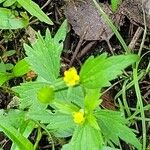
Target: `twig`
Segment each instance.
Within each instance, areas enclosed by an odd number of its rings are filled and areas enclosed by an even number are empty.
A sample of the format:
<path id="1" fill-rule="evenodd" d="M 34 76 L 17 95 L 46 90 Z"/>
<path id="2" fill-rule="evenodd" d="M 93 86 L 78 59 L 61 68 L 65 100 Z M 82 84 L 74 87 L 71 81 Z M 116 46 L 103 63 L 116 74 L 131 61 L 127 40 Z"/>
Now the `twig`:
<path id="1" fill-rule="evenodd" d="M 51 1 L 52 0 L 48 0 L 41 8 L 42 9 L 44 9 Z"/>
<path id="2" fill-rule="evenodd" d="M 69 67 L 71 67 L 73 63 L 76 58 L 81 46 L 85 36 L 87 32 L 87 27 L 86 27 L 83 33 L 83 34 L 80 39 L 74 52 L 71 60 L 69 64 Z"/>
<path id="3" fill-rule="evenodd" d="M 84 56 L 88 51 L 89 53 L 89 51 L 94 44 L 98 42 L 96 41 L 92 41 L 86 45 L 77 56 L 78 60 L 79 59 Z"/>
<path id="4" fill-rule="evenodd" d="M 128 47 L 132 50 L 133 49 L 134 49 L 137 42 L 143 31 L 143 28 L 142 27 L 138 27 L 138 28 L 135 33 Z"/>

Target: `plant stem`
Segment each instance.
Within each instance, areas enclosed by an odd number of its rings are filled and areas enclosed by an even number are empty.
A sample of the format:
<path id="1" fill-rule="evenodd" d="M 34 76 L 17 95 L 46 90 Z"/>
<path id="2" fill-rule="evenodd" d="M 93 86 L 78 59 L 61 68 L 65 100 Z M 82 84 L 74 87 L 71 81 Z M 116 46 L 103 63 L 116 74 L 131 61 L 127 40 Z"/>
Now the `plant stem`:
<path id="1" fill-rule="evenodd" d="M 135 68 L 133 68 L 133 77 L 135 89 L 138 103 L 140 105 L 138 105 L 140 108 L 141 116 L 142 124 L 143 138 L 143 150 L 147 149 L 146 148 L 146 129 L 145 116 L 143 103 L 141 94 L 139 85 L 138 80 L 137 67 Z"/>
<path id="2" fill-rule="evenodd" d="M 138 61 L 135 65 L 135 67 L 133 67 L 133 77 L 135 89 L 138 103 L 136 103 L 140 105 L 136 105 L 140 107 L 141 117 L 142 124 L 143 138 L 143 150 L 147 149 L 146 148 L 146 125 L 145 121 L 146 123 L 144 109 L 142 98 L 142 95 L 141 94 L 139 85 L 138 80 L 138 70 L 139 62 L 141 61 Z M 147 31 L 146 22 L 145 13 L 143 7 L 142 8 L 143 11 L 144 25 L 145 28 L 142 40 L 138 54 L 140 57 L 141 55 L 144 43 L 146 36 Z M 143 1 L 142 2 L 143 4 Z"/>
<path id="3" fill-rule="evenodd" d="M 42 136 L 41 129 L 42 128 L 38 127 L 38 132 L 35 144 L 34 145 L 34 150 L 36 150 L 38 146 L 39 141 L 40 141 Z"/>

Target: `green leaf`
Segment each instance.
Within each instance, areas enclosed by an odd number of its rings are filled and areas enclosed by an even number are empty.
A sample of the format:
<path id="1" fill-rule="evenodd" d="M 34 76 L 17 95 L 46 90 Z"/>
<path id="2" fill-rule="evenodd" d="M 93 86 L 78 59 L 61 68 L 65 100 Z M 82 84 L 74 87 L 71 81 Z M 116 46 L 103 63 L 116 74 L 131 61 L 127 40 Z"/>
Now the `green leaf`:
<path id="1" fill-rule="evenodd" d="M 100 96 L 100 90 L 98 89 L 86 89 L 86 94 L 84 102 L 85 106 L 85 109 L 86 107 L 87 111 L 92 112 L 100 103 L 100 98 L 99 100 Z"/>
<path id="2" fill-rule="evenodd" d="M 24 60 L 26 59 L 21 59 L 23 60 L 18 61 L 14 67 L 13 69 L 13 73 L 15 77 L 19 77 L 22 76 L 27 73 L 31 70 L 29 64 Z"/>
<path id="3" fill-rule="evenodd" d="M 32 110 L 27 113 L 27 118 L 29 118 L 33 120 L 38 121 L 41 123 L 48 124 L 46 128 L 52 133 L 56 136 L 59 137 L 67 137 L 72 135 L 75 127 L 75 125 L 73 121 L 73 117 L 71 115 L 63 114 L 57 111 L 54 113 L 50 112 L 49 110 L 33 111 Z"/>
<path id="4" fill-rule="evenodd" d="M 111 0 L 111 6 L 113 11 L 116 11 L 118 9 L 119 5 L 120 4 L 122 0 Z"/>
<path id="5" fill-rule="evenodd" d="M 7 121 L 8 121 L 10 125 L 17 129 L 19 128 L 22 123 L 23 121 L 24 123 L 24 120 L 25 112 L 21 111 L 16 109 L 17 110 L 13 109 L 15 110 L 11 109 L 7 110 L 7 112 L 4 112 L 6 111 L 2 109 L 1 111 L 0 109 L 0 116 L 3 121 L 3 119 Z"/>
<path id="6" fill-rule="evenodd" d="M 85 125 L 79 126 L 77 127 L 74 133 L 70 143 L 69 144 L 69 150 L 101 150 L 103 146 L 103 141 L 102 136 L 100 131 L 95 129 L 92 127 L 87 123 L 83 124 Z"/>
<path id="7" fill-rule="evenodd" d="M 10 51 L 6 51 L 3 53 L 3 57 L 8 57 L 13 55 L 17 52 L 14 50 L 8 50 Z"/>
<path id="8" fill-rule="evenodd" d="M 13 69 L 14 67 L 14 65 L 10 63 L 6 63 L 8 64 L 5 64 L 6 70 L 8 71 Z"/>
<path id="9" fill-rule="evenodd" d="M 30 106 L 30 109 L 37 110 L 45 109 L 45 108 L 47 105 L 40 103 L 37 98 L 37 95 L 38 91 L 42 88 L 40 87 L 48 86 L 52 86 L 47 83 L 41 82 L 28 82 L 26 83 L 22 83 L 21 86 L 17 86 L 12 88 L 13 91 L 14 89 L 14 92 L 18 93 L 20 98 L 20 103 L 19 107 L 22 109 L 29 108 Z"/>
<path id="10" fill-rule="evenodd" d="M 53 132 L 56 135 L 54 136 L 60 137 L 64 137 L 62 138 L 72 136 L 75 126 L 74 122 L 73 121 L 73 117 L 70 115 L 68 115 L 60 113 L 56 113 L 52 115 L 54 116 L 50 118 L 52 119 L 49 120 L 49 123 L 46 128 Z"/>
<path id="11" fill-rule="evenodd" d="M 12 65 L 14 64 L 8 63 L 4 64 L 2 61 L 0 64 L 0 73 L 8 73 L 5 71 L 12 70 L 14 66 Z"/>
<path id="12" fill-rule="evenodd" d="M 0 64 L 0 73 L 6 73 L 6 66 L 2 61 Z"/>
<path id="13" fill-rule="evenodd" d="M 11 73 L 6 73 L 0 72 L 0 86 L 4 84 L 6 82 L 14 77 Z"/>
<path id="14" fill-rule="evenodd" d="M 100 110 L 96 112 L 95 111 L 95 115 L 97 119 L 97 121 L 100 127 L 102 133 L 105 137 L 107 140 L 111 140 L 112 141 L 117 145 L 119 145 L 119 138 L 120 138 L 126 142 L 131 144 L 135 146 L 136 148 L 140 150 L 141 146 L 140 142 L 138 140 L 135 135 L 130 128 L 128 128 L 125 124 L 127 123 L 126 119 L 122 117 L 121 113 L 113 111 L 107 110 Z"/>
<path id="15" fill-rule="evenodd" d="M 92 56 L 88 58 L 81 68 L 80 75 L 80 81 L 82 85 L 88 88 L 99 88 L 106 87 L 111 85 L 109 81 L 113 80 L 113 79 L 117 78 L 118 75 L 122 74 L 122 70 L 126 68 L 128 66 L 132 64 L 138 60 L 139 58 L 138 56 L 133 54 L 123 55 L 114 56 L 107 58 L 107 54 L 105 53 L 101 55 L 96 57 L 97 58 L 92 57 Z"/>
<path id="16" fill-rule="evenodd" d="M 24 121 L 25 117 L 24 119 L 24 114 L 26 114 L 22 111 L 16 110 L 9 110 L 6 114 L 4 110 L 0 110 L 0 115 L 1 119 L 0 124 L 0 128 L 15 144 L 20 148 L 18 149 L 33 150 L 33 146 L 29 140 L 27 139 L 22 135 L 17 130 Z"/>
<path id="17" fill-rule="evenodd" d="M 120 150 L 118 149 L 109 147 L 105 147 L 105 145 L 102 150 Z"/>
<path id="18" fill-rule="evenodd" d="M 84 106 L 84 94 L 82 88 L 79 86 L 72 88 L 70 94 L 67 93 L 69 92 L 68 89 L 64 90 L 59 90 L 61 91 L 56 92 L 55 97 L 56 95 L 56 99 L 61 99 L 63 101 L 68 103 L 69 102 L 73 103 L 81 107 L 82 109 Z"/>
<path id="19" fill-rule="evenodd" d="M 61 38 L 58 39 L 62 41 L 59 43 L 56 38 L 52 39 L 50 35 L 49 37 L 50 33 L 47 29 L 45 40 L 40 34 L 38 34 L 38 38 L 35 44 L 32 44 L 32 48 L 25 44 L 24 46 L 26 53 L 28 57 L 26 58 L 27 62 L 31 65 L 32 69 L 36 72 L 41 79 L 48 81 L 52 83 L 53 82 L 58 78 L 60 69 L 60 56 L 63 49 L 63 42 L 65 38 L 67 31 L 67 24 L 65 20 L 64 22 L 61 26 L 58 32 Z M 63 33 L 63 36 L 60 34 Z M 65 33 L 64 31 L 65 29 Z"/>
<path id="20" fill-rule="evenodd" d="M 96 130 L 100 130 L 100 128 L 97 122 L 96 117 L 92 114 L 94 113 L 90 113 L 86 115 L 88 116 L 86 118 L 91 127 L 95 128 Z"/>
<path id="21" fill-rule="evenodd" d="M 28 138 L 31 133 L 35 127 L 36 123 L 35 125 L 35 122 L 27 120 L 23 122 L 22 123 L 19 127 L 19 132 L 26 138 Z M 13 142 L 11 149 L 12 150 L 19 150 L 19 147 L 14 143 Z"/>
<path id="22" fill-rule="evenodd" d="M 2 3 L 7 0 L 0 0 L 0 3 Z"/>
<path id="23" fill-rule="evenodd" d="M 12 11 L 8 9 L 4 8 L 0 8 L 0 16 L 1 20 L 0 25 L 0 29 L 12 29 L 25 28 L 28 24 L 28 19 L 22 18 L 14 15 Z"/>
<path id="24" fill-rule="evenodd" d="M 7 136 L 21 149 L 24 150 L 22 149 L 29 150 L 34 150 L 33 147 L 33 146 L 30 141 L 21 135 L 15 128 L 8 124 L 10 123 L 6 122 L 4 121 L 6 120 L 2 120 L 0 123 L 0 127 Z"/>
<path id="25" fill-rule="evenodd" d="M 80 108 L 73 104 L 68 102 L 64 102 L 59 99 L 60 100 L 55 100 L 55 103 L 54 104 L 57 109 L 61 112 L 65 114 L 71 114 L 80 110 Z"/>
<path id="26" fill-rule="evenodd" d="M 69 144 L 65 144 L 65 146 L 64 144 L 61 150 L 70 150 L 70 145 Z M 104 150 L 120 150 L 118 149 L 109 147 L 105 147 L 105 146 L 101 149 Z"/>
<path id="27" fill-rule="evenodd" d="M 68 24 L 66 19 L 62 24 L 60 28 L 58 30 L 54 37 L 54 41 L 57 43 L 62 43 L 66 37 L 66 34 L 68 30 Z M 60 48 L 62 46 L 61 44 Z"/>
<path id="28" fill-rule="evenodd" d="M 3 7 L 9 7 L 13 5 L 17 0 L 7 0 L 3 3 Z"/>
<path id="29" fill-rule="evenodd" d="M 32 15 L 36 17 L 41 21 L 51 25 L 53 25 L 53 23 L 50 19 L 40 8 L 36 3 L 30 0 L 17 0 L 18 3 Z"/>

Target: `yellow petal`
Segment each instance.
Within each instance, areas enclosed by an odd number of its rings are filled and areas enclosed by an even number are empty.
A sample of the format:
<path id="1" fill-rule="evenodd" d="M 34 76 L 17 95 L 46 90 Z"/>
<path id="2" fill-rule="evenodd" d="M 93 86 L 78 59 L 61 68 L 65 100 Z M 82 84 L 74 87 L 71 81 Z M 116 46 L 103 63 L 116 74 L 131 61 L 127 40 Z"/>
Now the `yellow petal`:
<path id="1" fill-rule="evenodd" d="M 64 78 L 63 78 L 67 85 L 69 86 L 73 86 L 77 84 L 78 84 L 80 79 L 78 73 L 77 75 L 77 70 L 73 67 L 70 68 L 70 69 L 64 72 Z"/>
<path id="2" fill-rule="evenodd" d="M 85 119 L 84 114 L 84 112 L 80 111 L 78 112 L 74 112 L 73 117 L 73 119 L 76 124 L 80 124 L 84 123 Z"/>

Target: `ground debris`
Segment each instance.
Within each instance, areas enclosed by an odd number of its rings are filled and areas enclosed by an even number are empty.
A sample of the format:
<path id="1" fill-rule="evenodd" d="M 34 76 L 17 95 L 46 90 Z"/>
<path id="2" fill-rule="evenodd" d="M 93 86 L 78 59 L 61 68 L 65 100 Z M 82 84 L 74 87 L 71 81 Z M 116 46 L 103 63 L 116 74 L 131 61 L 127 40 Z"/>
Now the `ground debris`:
<path id="1" fill-rule="evenodd" d="M 72 27 L 76 34 L 80 36 L 80 37 L 84 34 L 85 34 L 84 39 L 87 40 L 107 40 L 111 38 L 113 34 L 112 30 L 111 29 L 106 23 L 104 19 L 99 14 L 98 10 L 95 6 L 92 0 L 85 0 L 83 1 L 74 1 L 76 2 L 70 1 L 66 2 L 65 13 L 66 17 L 68 20 L 68 21 L 72 26 Z M 115 16 L 107 4 L 101 4 L 103 8 L 103 9 L 113 20 L 117 26 L 121 16 Z"/>
<path id="2" fill-rule="evenodd" d="M 128 17 L 131 22 L 138 25 L 143 26 L 144 26 L 143 10 L 144 10 L 146 18 L 146 20 L 147 28 L 150 29 L 150 0 L 143 0 L 143 6 L 142 4 L 142 0 L 124 0 L 119 9 L 120 13 Z"/>

